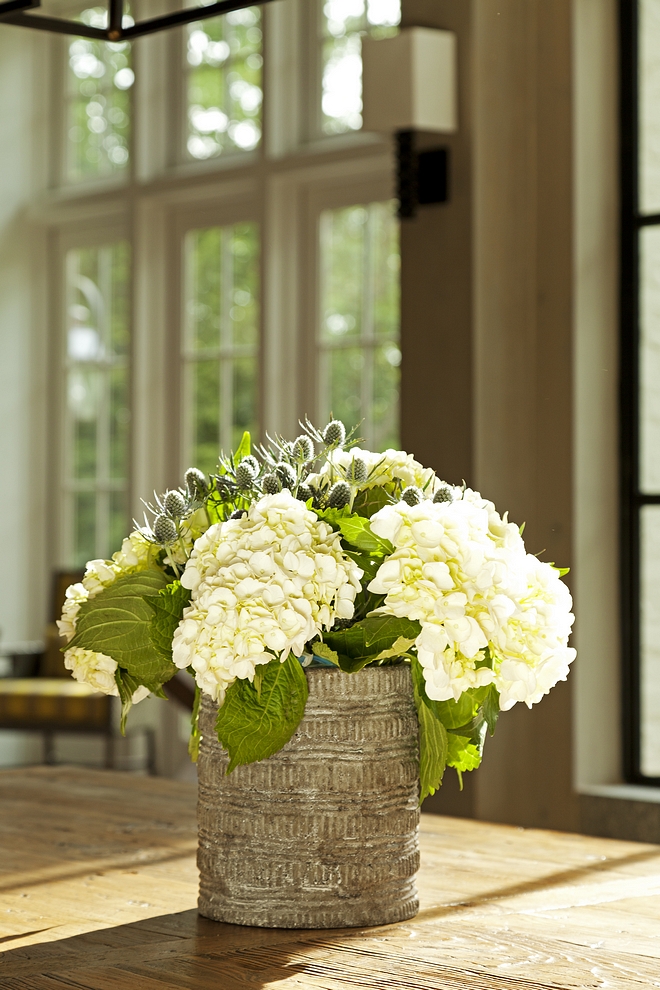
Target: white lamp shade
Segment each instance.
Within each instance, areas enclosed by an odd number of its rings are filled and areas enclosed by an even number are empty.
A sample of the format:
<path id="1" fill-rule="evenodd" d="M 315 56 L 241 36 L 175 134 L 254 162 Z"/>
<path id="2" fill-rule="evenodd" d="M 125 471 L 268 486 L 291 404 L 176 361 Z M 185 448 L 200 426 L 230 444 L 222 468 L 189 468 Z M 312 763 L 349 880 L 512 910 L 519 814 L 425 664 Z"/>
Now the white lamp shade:
<path id="1" fill-rule="evenodd" d="M 388 132 L 403 130 L 414 130 L 449 133 L 457 130 L 456 87 L 456 35 L 448 31 L 417 27 L 404 28 L 394 37 L 378 40 L 365 37 L 362 42 L 363 74 L 363 127 L 365 131 Z"/>

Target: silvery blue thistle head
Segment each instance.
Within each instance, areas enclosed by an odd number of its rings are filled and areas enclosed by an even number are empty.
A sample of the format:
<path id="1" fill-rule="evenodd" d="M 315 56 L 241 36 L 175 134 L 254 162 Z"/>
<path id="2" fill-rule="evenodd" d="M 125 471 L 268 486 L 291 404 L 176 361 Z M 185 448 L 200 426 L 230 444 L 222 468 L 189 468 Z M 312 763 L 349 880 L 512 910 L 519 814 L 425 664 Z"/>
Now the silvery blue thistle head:
<path id="1" fill-rule="evenodd" d="M 168 490 L 163 499 L 163 505 L 166 514 L 174 519 L 178 519 L 184 514 L 186 507 L 186 502 L 184 496 L 177 490 Z"/>
<path id="2" fill-rule="evenodd" d="M 249 466 L 252 470 L 255 477 L 258 475 L 260 468 L 259 462 L 257 460 L 253 455 L 247 455 L 241 460 L 240 464 Z"/>
<path id="3" fill-rule="evenodd" d="M 342 447 L 346 440 L 346 430 L 344 424 L 338 420 L 331 420 L 326 426 L 323 431 L 322 435 L 324 443 L 329 447 Z"/>
<path id="4" fill-rule="evenodd" d="M 169 545 L 175 542 L 178 536 L 176 526 L 172 519 L 168 515 L 161 514 L 156 517 L 154 521 L 153 528 L 154 537 L 159 544 L 164 545 Z"/>
<path id="5" fill-rule="evenodd" d="M 453 496 L 449 486 L 441 486 L 435 493 L 433 497 L 433 503 L 437 504 L 445 502 L 453 502 Z"/>
<path id="6" fill-rule="evenodd" d="M 248 490 L 253 487 L 257 473 L 251 463 L 246 463 L 247 459 L 245 459 L 235 468 L 235 478 L 238 488 L 242 490 Z"/>
<path id="7" fill-rule="evenodd" d="M 327 498 L 327 503 L 329 508 L 341 509 L 349 504 L 351 499 L 351 489 L 349 484 L 344 481 L 338 481 L 329 490 Z"/>
<path id="8" fill-rule="evenodd" d="M 408 486 L 402 491 L 401 499 L 409 505 L 414 506 L 420 504 L 423 499 L 423 495 L 419 488 L 415 486 Z"/>
<path id="9" fill-rule="evenodd" d="M 292 490 L 295 486 L 297 481 L 296 474 L 292 467 L 285 462 L 281 462 L 275 465 L 275 472 L 280 480 L 282 487 Z"/>
<path id="10" fill-rule="evenodd" d="M 297 498 L 301 501 L 306 502 L 313 497 L 313 493 L 310 487 L 304 484 L 299 484 L 297 492 Z"/>
<path id="11" fill-rule="evenodd" d="M 191 498 L 197 498 L 204 495 L 207 489 L 207 483 L 206 476 L 197 468 L 191 467 L 186 471 L 184 476 L 187 489 Z"/>
<path id="12" fill-rule="evenodd" d="M 261 481 L 262 490 L 264 494 L 273 495 L 278 493 L 282 490 L 282 485 L 277 475 L 271 473 L 264 475 Z"/>
<path id="13" fill-rule="evenodd" d="M 368 469 L 365 461 L 361 458 L 357 456 L 354 456 L 347 471 L 348 479 L 354 483 L 359 484 L 366 482 L 368 477 Z"/>
<path id="14" fill-rule="evenodd" d="M 301 435 L 293 443 L 292 455 L 297 462 L 304 464 L 314 459 L 315 454 L 313 442 L 307 435 Z"/>

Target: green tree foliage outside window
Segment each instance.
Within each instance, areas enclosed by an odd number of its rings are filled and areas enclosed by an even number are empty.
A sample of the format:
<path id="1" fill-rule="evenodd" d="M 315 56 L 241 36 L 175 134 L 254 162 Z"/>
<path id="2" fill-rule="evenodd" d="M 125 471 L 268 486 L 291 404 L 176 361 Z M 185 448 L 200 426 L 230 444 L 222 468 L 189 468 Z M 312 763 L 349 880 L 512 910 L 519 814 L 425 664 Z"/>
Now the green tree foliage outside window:
<path id="1" fill-rule="evenodd" d="M 325 0 L 322 10 L 321 27 L 322 97 L 322 131 L 327 134 L 335 134 L 360 129 L 362 125 L 362 80 L 361 37 L 366 34 L 378 39 L 395 34 L 401 17 L 401 0 Z"/>
<path id="2" fill-rule="evenodd" d="M 106 558 L 120 546 L 128 524 L 127 484 L 129 461 L 129 357 L 130 341 L 129 318 L 129 248 L 125 241 L 116 244 L 70 250 L 66 256 L 67 298 L 65 455 L 65 490 L 67 557 L 72 566 L 78 566 L 93 558 Z"/>
<path id="3" fill-rule="evenodd" d="M 128 165 L 130 153 L 131 103 L 131 91 L 134 81 L 131 47 L 128 42 L 106 43 L 84 38 L 68 39 L 67 93 L 66 100 L 66 179 L 73 182 L 91 178 L 100 178 L 125 169 Z M 102 8 L 91 8 L 81 13 L 80 20 L 93 26 L 105 26 L 107 12 Z"/>
<path id="4" fill-rule="evenodd" d="M 399 346 L 399 235 L 394 202 L 377 202 L 322 212 L 320 220 L 320 247 L 321 267 L 319 357 L 319 418 L 324 421 L 332 414 L 349 426 L 356 426 L 368 449 L 381 450 L 399 445 L 399 368 L 401 357 Z"/>
<path id="5" fill-rule="evenodd" d="M 187 108 L 188 115 L 187 152 L 192 159 L 206 159 L 231 151 L 250 150 L 258 146 L 261 136 L 262 74 L 262 36 L 260 7 L 249 7 L 190 25 L 187 36 L 186 72 Z"/>
<path id="6" fill-rule="evenodd" d="M 258 227 L 253 222 L 191 231 L 186 240 L 185 253 L 186 313 L 183 354 L 185 370 L 184 403 L 184 458 L 186 467 L 192 464 L 207 472 L 215 470 L 220 452 L 238 448 L 243 432 L 258 433 L 259 257 Z"/>

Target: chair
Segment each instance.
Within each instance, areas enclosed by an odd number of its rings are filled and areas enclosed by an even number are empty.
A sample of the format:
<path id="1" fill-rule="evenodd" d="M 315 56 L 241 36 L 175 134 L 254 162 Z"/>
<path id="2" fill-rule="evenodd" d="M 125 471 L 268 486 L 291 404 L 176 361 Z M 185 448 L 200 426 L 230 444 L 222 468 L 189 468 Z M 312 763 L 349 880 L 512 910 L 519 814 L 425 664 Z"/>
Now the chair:
<path id="1" fill-rule="evenodd" d="M 105 767 L 114 768 L 116 732 L 116 720 L 114 699 L 96 691 L 88 685 L 75 681 L 65 667 L 61 648 L 64 643 L 59 634 L 55 621 L 61 613 L 67 587 L 81 580 L 83 572 L 61 571 L 54 574 L 51 616 L 51 621 L 46 630 L 44 652 L 36 657 L 38 675 L 25 677 L 0 677 L 0 729 L 36 732 L 42 733 L 44 744 L 44 763 L 55 764 L 54 740 L 57 733 L 81 733 L 102 735 L 105 741 Z M 155 749 L 153 729 L 142 727 L 147 746 L 147 767 L 149 774 L 155 774 Z"/>

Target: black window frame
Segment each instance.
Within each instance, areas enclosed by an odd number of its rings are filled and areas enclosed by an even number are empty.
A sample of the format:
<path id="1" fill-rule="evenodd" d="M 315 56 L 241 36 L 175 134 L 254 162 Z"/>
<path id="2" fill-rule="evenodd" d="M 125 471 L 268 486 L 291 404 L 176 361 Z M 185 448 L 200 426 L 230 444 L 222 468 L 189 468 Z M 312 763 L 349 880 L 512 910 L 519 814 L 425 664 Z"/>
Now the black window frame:
<path id="1" fill-rule="evenodd" d="M 623 767 L 625 779 L 632 783 L 660 786 L 660 778 L 644 775 L 641 765 L 641 680 L 640 517 L 644 505 L 660 505 L 660 493 L 648 494 L 641 491 L 639 480 L 640 452 L 640 389 L 639 385 L 640 319 L 639 294 L 640 290 L 639 253 L 640 230 L 649 225 L 660 225 L 660 214 L 642 215 L 639 210 L 639 0 L 619 0 L 620 76 L 620 281 L 620 404 L 621 540 L 620 544 L 621 562 L 623 730 Z"/>

